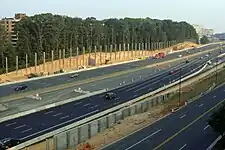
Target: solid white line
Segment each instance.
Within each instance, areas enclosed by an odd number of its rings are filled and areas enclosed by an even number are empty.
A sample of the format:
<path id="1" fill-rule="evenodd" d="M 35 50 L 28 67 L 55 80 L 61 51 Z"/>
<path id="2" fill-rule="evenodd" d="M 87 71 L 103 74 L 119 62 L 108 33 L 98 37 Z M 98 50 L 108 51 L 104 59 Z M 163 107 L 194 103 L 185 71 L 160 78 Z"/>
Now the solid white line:
<path id="1" fill-rule="evenodd" d="M 70 117 L 69 116 L 68 114 L 67 116 L 61 117 L 60 120 Z"/>
<path id="2" fill-rule="evenodd" d="M 62 113 L 58 113 L 58 114 L 53 115 L 54 117 L 57 116 L 62 115 Z"/>
<path id="3" fill-rule="evenodd" d="M 187 145 L 185 144 L 178 150 L 180 150 L 184 149 Z"/>
<path id="4" fill-rule="evenodd" d="M 132 96 L 135 97 L 139 95 L 137 94 L 135 95 Z"/>
<path id="5" fill-rule="evenodd" d="M 128 150 L 134 147 L 144 141 L 156 134 L 162 130 L 163 129 L 160 129 L 155 132 L 146 137 L 138 142 L 125 149 L 126 150 Z"/>
<path id="6" fill-rule="evenodd" d="M 50 111 L 45 113 L 43 114 L 49 114 L 53 112 L 54 111 Z"/>
<path id="7" fill-rule="evenodd" d="M 18 129 L 26 126 L 25 123 L 24 125 L 18 126 L 13 129 Z"/>
<path id="8" fill-rule="evenodd" d="M 212 142 L 206 150 L 211 150 L 222 137 L 221 135 L 219 136 L 214 140 L 216 141 L 213 141 L 213 144 Z"/>
<path id="9" fill-rule="evenodd" d="M 20 133 L 24 133 L 29 131 L 33 129 L 31 128 L 28 129 L 23 131 Z"/>
<path id="10" fill-rule="evenodd" d="M 186 115 L 184 115 L 180 117 L 180 119 L 184 118 Z"/>
<path id="11" fill-rule="evenodd" d="M 16 122 L 12 122 L 14 123 L 7 124 L 6 127 L 16 124 Z"/>
<path id="12" fill-rule="evenodd" d="M 25 137 L 21 138 L 21 140 L 23 140 L 35 135 L 42 133 L 51 129 L 53 129 L 59 126 L 61 126 L 68 123 L 83 117 L 87 116 L 91 114 L 93 114 L 99 111 L 99 109 L 96 110 L 91 112 L 80 116 L 72 119 L 64 122 L 51 127 L 45 129 L 37 132 L 29 135 Z"/>
<path id="13" fill-rule="evenodd" d="M 199 107 L 201 107 L 205 104 L 200 104 Z"/>
<path id="14" fill-rule="evenodd" d="M 88 103 L 82 106 L 87 106 L 91 104 L 89 103 Z"/>
<path id="15" fill-rule="evenodd" d="M 211 126 L 207 125 L 208 126 L 204 127 L 204 131 L 205 130 L 209 127 Z"/>
<path id="16" fill-rule="evenodd" d="M 147 85 L 145 86 L 144 86 L 132 92 L 134 92 L 135 93 L 142 90 L 143 89 L 147 88 L 147 87 L 151 85 Z M 155 83 L 150 83 L 153 84 Z"/>

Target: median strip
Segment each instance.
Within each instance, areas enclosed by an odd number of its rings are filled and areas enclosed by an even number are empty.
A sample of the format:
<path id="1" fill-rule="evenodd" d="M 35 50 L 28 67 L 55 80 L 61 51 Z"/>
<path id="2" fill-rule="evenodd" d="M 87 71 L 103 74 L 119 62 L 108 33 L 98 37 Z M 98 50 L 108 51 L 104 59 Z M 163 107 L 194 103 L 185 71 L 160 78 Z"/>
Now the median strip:
<path id="1" fill-rule="evenodd" d="M 28 95 L 36 94 L 37 93 L 42 94 L 52 92 L 54 91 L 63 89 L 68 88 L 75 86 L 82 85 L 80 84 L 85 84 L 105 79 L 114 77 L 119 76 L 126 74 L 132 73 L 138 71 L 148 68 L 171 63 L 178 61 L 181 61 L 187 58 L 193 57 L 204 54 L 204 53 L 208 53 L 208 52 L 216 50 L 218 48 L 212 48 L 214 49 L 205 50 L 204 52 L 200 52 L 186 56 L 182 57 L 183 58 L 178 58 L 167 61 L 160 62 L 158 63 L 132 69 L 124 71 L 117 72 L 107 75 L 100 76 L 83 80 L 69 83 L 65 84 L 63 84 L 46 88 L 32 91 L 22 93 L 18 94 L 13 94 L 9 96 L 1 97 L 0 100 L 2 102 L 6 102 L 23 98 Z"/>

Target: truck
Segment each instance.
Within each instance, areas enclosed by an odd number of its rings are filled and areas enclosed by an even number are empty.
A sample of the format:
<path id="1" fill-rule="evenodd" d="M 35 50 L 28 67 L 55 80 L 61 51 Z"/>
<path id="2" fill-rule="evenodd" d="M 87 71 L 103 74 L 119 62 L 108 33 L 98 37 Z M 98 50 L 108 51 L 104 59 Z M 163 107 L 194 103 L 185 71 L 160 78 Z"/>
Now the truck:
<path id="1" fill-rule="evenodd" d="M 164 58 L 165 56 L 166 55 L 162 52 L 155 54 L 156 55 L 152 57 L 155 59 Z"/>

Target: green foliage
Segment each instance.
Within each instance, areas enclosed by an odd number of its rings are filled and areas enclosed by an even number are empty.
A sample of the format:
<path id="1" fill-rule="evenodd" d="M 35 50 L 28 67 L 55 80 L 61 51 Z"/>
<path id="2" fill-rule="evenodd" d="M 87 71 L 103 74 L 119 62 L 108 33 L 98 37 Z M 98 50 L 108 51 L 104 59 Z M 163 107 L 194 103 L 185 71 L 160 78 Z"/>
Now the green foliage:
<path id="1" fill-rule="evenodd" d="M 208 124 L 213 128 L 213 130 L 223 136 L 225 132 L 225 104 L 223 104 L 219 109 L 212 114 L 209 121 L 208 120 Z"/>
<path id="2" fill-rule="evenodd" d="M 201 45 L 202 44 L 206 44 L 210 43 L 209 39 L 205 36 L 203 36 L 200 40 Z"/>
<path id="3" fill-rule="evenodd" d="M 174 22 L 171 20 L 161 20 L 146 18 L 147 19 L 135 18 L 114 19 L 96 20 L 96 18 L 92 17 L 84 19 L 67 17 L 68 16 L 53 15 L 49 13 L 45 14 L 40 14 L 22 19 L 20 22 L 16 24 L 15 29 L 18 34 L 17 46 L 13 48 L 8 44 L 7 52 L 5 47 L 1 50 L 3 58 L 7 56 L 10 63 L 8 66 L 15 69 L 15 55 L 19 56 L 19 66 L 25 68 L 25 56 L 28 55 L 30 65 L 34 65 L 34 53 L 37 53 L 39 64 L 42 60 L 44 51 L 46 54 L 46 59 L 51 58 L 51 51 L 54 50 L 54 58 L 58 58 L 60 48 L 61 49 L 66 49 L 66 57 L 70 56 L 68 49 L 73 48 L 73 54 L 76 54 L 75 49 L 79 46 L 79 53 L 82 54 L 82 46 L 93 50 L 93 47 L 102 45 L 104 50 L 106 45 L 114 44 L 133 43 L 139 43 L 173 41 L 181 42 L 187 39 L 197 40 L 198 38 L 196 31 L 191 25 L 185 22 Z M 1 65 L 5 66 L 2 62 Z"/>

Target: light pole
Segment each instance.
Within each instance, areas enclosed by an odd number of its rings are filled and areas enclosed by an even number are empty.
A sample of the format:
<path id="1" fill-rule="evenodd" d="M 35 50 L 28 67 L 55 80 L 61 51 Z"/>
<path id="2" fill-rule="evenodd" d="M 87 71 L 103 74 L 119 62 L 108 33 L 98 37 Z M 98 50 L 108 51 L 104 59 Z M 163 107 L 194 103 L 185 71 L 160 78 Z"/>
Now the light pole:
<path id="1" fill-rule="evenodd" d="M 179 96 L 178 107 L 180 105 L 181 99 L 181 85 L 182 73 L 182 69 L 180 67 L 180 71 L 179 69 L 180 73 L 179 82 Z"/>

